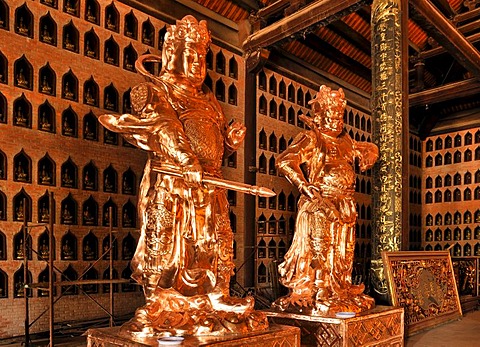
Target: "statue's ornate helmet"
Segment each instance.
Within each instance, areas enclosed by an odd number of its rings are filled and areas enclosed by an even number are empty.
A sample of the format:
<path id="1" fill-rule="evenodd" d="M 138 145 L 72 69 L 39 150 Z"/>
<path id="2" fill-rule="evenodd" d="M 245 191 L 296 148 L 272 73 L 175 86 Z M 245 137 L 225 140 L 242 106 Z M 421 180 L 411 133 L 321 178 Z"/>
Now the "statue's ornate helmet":
<path id="1" fill-rule="evenodd" d="M 322 85 L 319 90 L 316 94 L 314 98 L 308 103 L 312 105 L 312 109 L 315 114 L 321 114 L 327 117 L 334 118 L 343 118 L 343 113 L 346 106 L 346 102 L 345 95 L 342 88 L 340 88 L 337 90 L 333 90 L 329 87 Z"/>
<path id="2" fill-rule="evenodd" d="M 211 41 L 211 36 L 209 31 L 207 28 L 207 23 L 205 20 L 197 21 L 197 19 L 190 15 L 188 15 L 179 20 L 177 20 L 175 25 L 170 25 L 167 29 L 164 39 L 164 47 L 176 47 L 180 43 L 186 43 L 190 42 L 199 44 L 203 44 L 208 47 Z"/>

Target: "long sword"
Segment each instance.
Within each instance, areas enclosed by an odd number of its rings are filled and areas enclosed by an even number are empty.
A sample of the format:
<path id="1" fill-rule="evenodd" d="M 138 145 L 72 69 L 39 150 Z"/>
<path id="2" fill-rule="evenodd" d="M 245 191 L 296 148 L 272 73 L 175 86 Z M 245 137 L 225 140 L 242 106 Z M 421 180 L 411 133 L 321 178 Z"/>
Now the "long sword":
<path id="1" fill-rule="evenodd" d="M 202 182 L 214 185 L 222 188 L 229 189 L 248 194 L 261 196 L 266 197 L 271 197 L 277 194 L 269 188 L 256 186 L 223 179 L 209 176 L 203 176 Z M 171 175 L 175 177 L 183 177 L 183 174 L 178 170 L 170 167 L 166 167 L 156 163 L 152 162 L 152 170 L 156 172 L 164 174 Z"/>

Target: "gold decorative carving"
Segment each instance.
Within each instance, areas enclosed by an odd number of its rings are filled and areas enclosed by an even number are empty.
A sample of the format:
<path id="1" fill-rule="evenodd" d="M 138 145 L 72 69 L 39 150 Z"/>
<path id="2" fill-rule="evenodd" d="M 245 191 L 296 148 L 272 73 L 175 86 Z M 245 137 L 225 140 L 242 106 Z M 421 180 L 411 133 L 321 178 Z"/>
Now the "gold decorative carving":
<path id="1" fill-rule="evenodd" d="M 382 255 L 386 271 L 391 299 L 393 305 L 405 307 L 405 321 L 407 336 L 422 329 L 430 328 L 448 321 L 460 318 L 462 313 L 449 251 L 421 252 L 407 251 L 409 252 L 383 252 Z"/>
<path id="2" fill-rule="evenodd" d="M 303 346 L 341 347 L 346 346 L 403 346 L 404 338 L 404 319 L 403 308 L 395 308 L 383 306 L 379 306 L 371 310 L 361 313 L 353 318 L 343 319 L 273 312 L 267 312 L 270 321 L 276 324 L 291 325 L 299 327 L 302 333 L 301 340 Z"/>
<path id="3" fill-rule="evenodd" d="M 397 251 L 401 249 L 403 224 L 402 217 L 402 191 L 403 165 L 409 165 L 402 161 L 403 155 L 403 141 L 402 134 L 409 129 L 403 129 L 403 112 L 404 108 L 402 93 L 403 76 L 402 71 L 402 55 L 401 0 L 373 0 L 372 7 L 371 29 L 372 33 L 372 103 L 373 135 L 374 142 L 378 144 L 380 156 L 374 172 L 373 209 L 373 222 L 374 228 L 371 267 L 371 276 L 372 286 L 376 294 L 386 297 L 387 289 L 381 257 L 381 251 Z"/>
<path id="4" fill-rule="evenodd" d="M 277 300 L 272 307 L 282 311 L 324 316 L 331 316 L 343 311 L 360 312 L 374 307 L 374 300 L 363 293 L 364 285 L 353 285 L 351 280 L 355 240 L 355 225 L 357 213 L 353 196 L 355 183 L 354 159 L 359 158 L 359 168 L 363 171 L 373 166 L 378 157 L 378 148 L 372 143 L 354 141 L 343 128 L 343 117 L 346 101 L 342 88 L 335 92 L 323 84 L 311 103 L 314 114 L 313 118 L 302 115 L 301 118 L 310 129 L 299 134 L 292 143 L 277 159 L 277 168 L 301 193 L 296 224 L 296 230 L 291 247 L 285 256 L 285 261 L 279 266 L 280 280 L 289 290 L 289 294 Z M 306 169 L 304 174 L 302 166 Z"/>
<path id="5" fill-rule="evenodd" d="M 242 185 L 222 180 L 221 167 L 223 158 L 236 150 L 244 140 L 246 128 L 236 120 L 229 124 L 212 92 L 203 83 L 206 76 L 206 56 L 211 38 L 205 21 L 198 22 L 193 16 L 186 16 L 167 28 L 161 58 L 154 55 L 142 56 L 136 63 L 136 69 L 150 80 L 131 89 L 131 104 L 135 114 L 112 115 L 108 114 L 100 116 L 99 120 L 108 130 L 122 134 L 127 141 L 149 152 L 149 156 L 140 188 L 139 213 L 142 217 L 141 234 L 132 264 L 134 279 L 143 286 L 147 304 L 137 310 L 134 318 L 123 326 L 123 332 L 138 337 L 174 335 L 203 335 L 263 331 L 269 327 L 265 314 L 253 310 L 254 297 L 234 298 L 229 296 L 229 283 L 233 268 L 233 234 L 227 222 L 229 210 L 225 188 Z M 151 75 L 142 64 L 147 61 L 154 62 L 162 61 L 162 69 L 159 76 Z M 263 190 L 249 187 L 248 192 L 256 194 Z"/>

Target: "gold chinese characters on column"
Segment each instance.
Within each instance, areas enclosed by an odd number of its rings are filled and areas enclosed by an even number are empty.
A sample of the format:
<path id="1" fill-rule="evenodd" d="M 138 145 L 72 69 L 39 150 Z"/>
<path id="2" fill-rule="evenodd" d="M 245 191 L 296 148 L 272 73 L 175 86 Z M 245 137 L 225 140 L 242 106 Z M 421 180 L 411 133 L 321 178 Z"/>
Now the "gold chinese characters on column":
<path id="1" fill-rule="evenodd" d="M 137 71 L 148 77 L 149 81 L 136 86 L 131 91 L 131 103 L 135 114 L 103 115 L 99 120 L 107 129 L 120 133 L 129 141 L 149 153 L 140 189 L 139 214 L 141 218 L 141 235 L 132 264 L 134 272 L 132 277 L 143 286 L 146 304 L 137 310 L 134 318 L 123 326 L 123 331 L 136 336 L 197 335 L 232 333 L 266 330 L 268 323 L 264 314 L 253 310 L 254 302 L 253 297 L 235 298 L 229 296 L 229 283 L 233 268 L 233 236 L 230 226 L 226 187 L 254 194 L 262 194 L 262 189 L 246 189 L 245 185 L 221 179 L 221 165 L 223 157 L 235 151 L 243 141 L 246 129 L 239 121 L 228 124 L 219 104 L 212 93 L 203 83 L 206 76 L 206 56 L 210 42 L 210 34 L 204 21 L 198 22 L 193 16 L 187 16 L 167 28 L 161 57 L 149 55 L 141 57 L 136 64 Z M 152 76 L 143 66 L 143 61 L 162 61 L 162 67 L 159 76 Z"/>
<path id="2" fill-rule="evenodd" d="M 378 157 L 378 148 L 372 143 L 354 141 L 343 128 L 343 118 L 346 102 L 342 88 L 336 91 L 322 85 L 319 91 L 311 102 L 314 114 L 313 118 L 301 116 L 310 129 L 299 134 L 292 143 L 279 157 L 277 163 L 279 171 L 293 184 L 298 187 L 301 195 L 298 205 L 296 229 L 291 247 L 285 256 L 285 260 L 279 267 L 282 284 L 289 288 L 289 294 L 277 300 L 273 305 L 274 309 L 294 313 L 301 313 L 322 316 L 333 316 L 339 312 L 360 312 L 374 307 L 374 300 L 363 293 L 364 285 L 354 285 L 351 278 L 353 262 L 355 239 L 356 206 L 353 198 L 355 181 L 354 163 L 357 158 L 361 171 L 366 170 L 373 166 Z"/>

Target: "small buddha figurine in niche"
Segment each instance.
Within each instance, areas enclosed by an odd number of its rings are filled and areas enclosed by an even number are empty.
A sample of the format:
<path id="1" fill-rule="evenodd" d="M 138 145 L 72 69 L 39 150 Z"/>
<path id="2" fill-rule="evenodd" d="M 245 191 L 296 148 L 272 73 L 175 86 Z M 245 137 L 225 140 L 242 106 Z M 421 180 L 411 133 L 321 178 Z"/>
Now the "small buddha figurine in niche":
<path id="1" fill-rule="evenodd" d="M 451 233 L 451 229 L 450 231 L 449 229 L 445 231 L 445 241 L 450 241 L 452 236 Z"/>
<path id="2" fill-rule="evenodd" d="M 87 7 L 86 17 L 87 21 L 94 22 L 95 24 L 96 20 L 96 16 L 92 10 L 90 3 Z"/>
<path id="3" fill-rule="evenodd" d="M 109 260 L 110 259 L 109 248 L 110 248 L 109 246 L 109 242 L 108 240 L 104 243 L 103 248 L 103 256 L 105 260 Z"/>
<path id="4" fill-rule="evenodd" d="M 77 10 L 76 9 L 76 0 L 67 0 L 65 3 L 65 12 L 69 13 L 70 14 L 76 15 Z"/>
<path id="5" fill-rule="evenodd" d="M 15 213 L 15 217 L 17 221 L 23 221 L 24 219 L 24 210 L 23 201 L 21 200 L 16 208 Z"/>
<path id="6" fill-rule="evenodd" d="M 42 78 L 41 87 L 41 92 L 43 93 L 50 94 L 52 93 L 52 89 L 46 75 L 45 74 Z"/>
<path id="7" fill-rule="evenodd" d="M 104 183 L 104 187 L 106 192 L 112 192 L 116 189 L 115 188 L 114 184 L 108 173 L 105 176 Z"/>
<path id="8" fill-rule="evenodd" d="M 28 88 L 29 83 L 24 74 L 23 68 L 20 68 L 18 73 L 16 77 L 16 81 L 18 86 Z"/>
<path id="9" fill-rule="evenodd" d="M 46 23 L 43 27 L 42 33 L 41 36 L 41 40 L 46 43 L 53 43 L 53 38 L 48 29 L 48 25 L 47 27 Z"/>
<path id="10" fill-rule="evenodd" d="M 468 224 L 471 223 L 471 215 L 469 214 L 467 214 L 465 218 L 464 224 Z"/>
<path id="11" fill-rule="evenodd" d="M 47 116 L 45 111 L 43 111 L 40 117 L 40 129 L 46 131 L 51 131 L 52 129 L 52 125 L 49 120 Z"/>
<path id="12" fill-rule="evenodd" d="M 29 30 L 26 24 L 23 16 L 20 16 L 17 27 L 17 30 L 19 34 L 27 36 L 29 35 Z"/>
<path id="13" fill-rule="evenodd" d="M 0 297 L 3 297 L 1 298 L 5 297 L 5 291 L 3 285 L 5 284 L 1 283 L 0 286 Z"/>
<path id="14" fill-rule="evenodd" d="M 69 83 L 67 80 L 65 83 L 63 94 L 64 98 L 73 100 L 74 98 L 74 94 L 70 89 Z"/>
<path id="15" fill-rule="evenodd" d="M 45 165 L 42 165 L 42 168 L 39 175 L 40 180 L 41 184 L 51 184 L 52 182 L 52 178 Z"/>
<path id="16" fill-rule="evenodd" d="M 105 50 L 105 62 L 111 64 L 115 64 L 115 60 L 112 56 L 110 52 L 110 51 L 109 47 L 106 47 Z"/>
<path id="17" fill-rule="evenodd" d="M 461 256 L 461 251 L 460 247 L 454 247 L 454 256 L 457 257 Z"/>
<path id="18" fill-rule="evenodd" d="M 67 136 L 74 136 L 74 130 L 70 125 L 70 123 L 67 116 L 64 117 L 63 126 L 63 134 Z"/>
<path id="19" fill-rule="evenodd" d="M 132 227 L 133 225 L 132 220 L 129 215 L 128 210 L 125 209 L 123 215 L 123 226 L 126 227 Z"/>
<path id="20" fill-rule="evenodd" d="M 45 202 L 44 204 L 43 202 L 42 207 L 40 213 L 40 222 L 46 223 L 44 222 L 49 222 L 49 213 L 48 209 Z"/>
<path id="21" fill-rule="evenodd" d="M 62 212 L 62 216 L 63 224 L 72 224 L 73 222 L 73 217 L 70 211 L 67 206 L 66 204 Z"/>
<path id="22" fill-rule="evenodd" d="M 71 51 L 75 51 L 75 45 L 72 41 L 70 37 L 70 34 L 68 32 L 65 34 L 64 47 L 64 48 Z"/>
<path id="23" fill-rule="evenodd" d="M 20 160 L 17 165 L 17 167 L 15 171 L 15 177 L 17 181 L 25 182 L 28 181 L 28 175 L 25 170 L 22 162 Z"/>
<path id="24" fill-rule="evenodd" d="M 104 106 L 106 109 L 113 110 L 115 109 L 115 104 L 111 101 L 111 97 L 109 93 L 106 93 L 105 96 L 105 104 Z"/>
<path id="25" fill-rule="evenodd" d="M 471 240 L 471 231 L 470 229 L 466 229 L 465 231 L 464 238 L 466 240 Z"/>
<path id="26" fill-rule="evenodd" d="M 265 253 L 265 248 L 258 248 L 258 257 L 261 258 L 265 258 L 266 254 Z"/>
<path id="27" fill-rule="evenodd" d="M 461 239 L 460 231 L 459 230 L 455 230 L 454 235 L 454 240 L 455 240 L 457 241 Z"/>
<path id="28" fill-rule="evenodd" d="M 445 225 L 451 225 L 452 221 L 451 215 L 449 213 L 445 218 Z"/>
<path id="29" fill-rule="evenodd" d="M 132 193 L 133 189 L 130 183 L 127 178 L 128 177 L 124 177 L 123 179 L 122 188 L 124 194 L 130 194 Z"/>
<path id="30" fill-rule="evenodd" d="M 470 247 L 466 247 L 464 250 L 464 256 L 471 256 L 471 249 Z"/>
<path id="31" fill-rule="evenodd" d="M 15 283 L 15 287 L 14 296 L 19 298 L 23 298 L 24 296 L 24 287 L 23 278 L 19 278 L 18 280 L 19 281 Z"/>
<path id="32" fill-rule="evenodd" d="M 62 176 L 62 185 L 65 187 L 73 187 L 73 180 L 71 176 L 68 168 L 65 168 L 64 172 Z"/>
<path id="33" fill-rule="evenodd" d="M 429 242 L 433 241 L 433 236 L 431 231 L 428 231 L 426 235 L 426 241 Z"/>
<path id="34" fill-rule="evenodd" d="M 24 258 L 24 245 L 23 238 L 20 238 L 18 244 L 16 245 L 15 254 L 15 259 L 19 260 L 23 260 Z"/>
<path id="35" fill-rule="evenodd" d="M 47 260 L 49 257 L 49 247 L 46 239 L 43 239 L 39 248 L 39 253 L 42 259 Z"/>
<path id="36" fill-rule="evenodd" d="M 67 260 L 73 260 L 74 258 L 74 252 L 69 240 L 67 239 L 66 239 L 63 244 L 62 247 L 62 259 Z"/>
<path id="37" fill-rule="evenodd" d="M 87 39 L 85 44 L 86 48 L 85 49 L 85 53 L 88 57 L 95 58 L 96 56 L 96 54 L 94 50 L 91 46 L 91 44 L 89 40 Z"/>
<path id="38" fill-rule="evenodd" d="M 95 258 L 95 253 L 93 249 L 90 244 L 90 242 L 88 239 L 85 243 L 83 250 L 84 259 L 87 260 L 94 260 Z"/>
<path id="39" fill-rule="evenodd" d="M 133 71 L 133 62 L 132 62 L 130 57 L 128 53 L 125 53 L 124 60 L 124 64 L 126 69 L 129 70 Z"/>
<path id="40" fill-rule="evenodd" d="M 461 217 L 458 215 L 455 216 L 454 224 L 457 225 L 461 224 Z"/>
<path id="41" fill-rule="evenodd" d="M 19 105 L 17 108 L 14 119 L 14 124 L 18 126 L 21 126 L 26 127 L 27 125 L 27 119 L 25 116 L 22 106 Z"/>
<path id="42" fill-rule="evenodd" d="M 105 130 L 104 135 L 104 139 L 105 143 L 112 144 L 116 144 L 117 141 L 116 140 L 115 134 L 107 130 Z"/>
<path id="43" fill-rule="evenodd" d="M 150 45 L 152 44 L 151 35 L 151 34 L 145 27 L 142 34 L 142 39 L 143 43 Z"/>
<path id="44" fill-rule="evenodd" d="M 116 30 L 116 25 L 115 20 L 112 15 L 112 13 L 109 13 L 107 16 L 106 25 L 109 30 Z"/>
<path id="45" fill-rule="evenodd" d="M 84 134 L 84 138 L 90 140 L 95 140 L 95 134 L 92 130 L 92 126 L 91 126 L 89 121 L 87 120 L 85 123 Z"/>
<path id="46" fill-rule="evenodd" d="M 83 214 L 83 221 L 85 225 L 93 225 L 94 223 L 94 217 L 90 211 L 89 208 L 89 206 L 86 206 L 84 211 Z"/>
<path id="47" fill-rule="evenodd" d="M 123 260 L 127 260 L 132 259 L 133 255 L 133 249 L 132 245 L 129 244 L 129 242 L 125 242 L 123 247 L 122 256 Z"/>
<path id="48" fill-rule="evenodd" d="M 94 181 L 90 178 L 89 171 L 87 170 L 85 171 L 84 182 L 84 188 L 86 189 L 93 190 L 95 188 Z"/>
<path id="49" fill-rule="evenodd" d="M 474 254 L 476 256 L 480 256 L 480 247 L 477 247 L 478 245 L 475 247 Z"/>
<path id="50" fill-rule="evenodd" d="M 95 105 L 96 101 L 93 95 L 90 87 L 87 87 L 87 88 L 85 92 L 85 102 L 90 105 Z"/>

